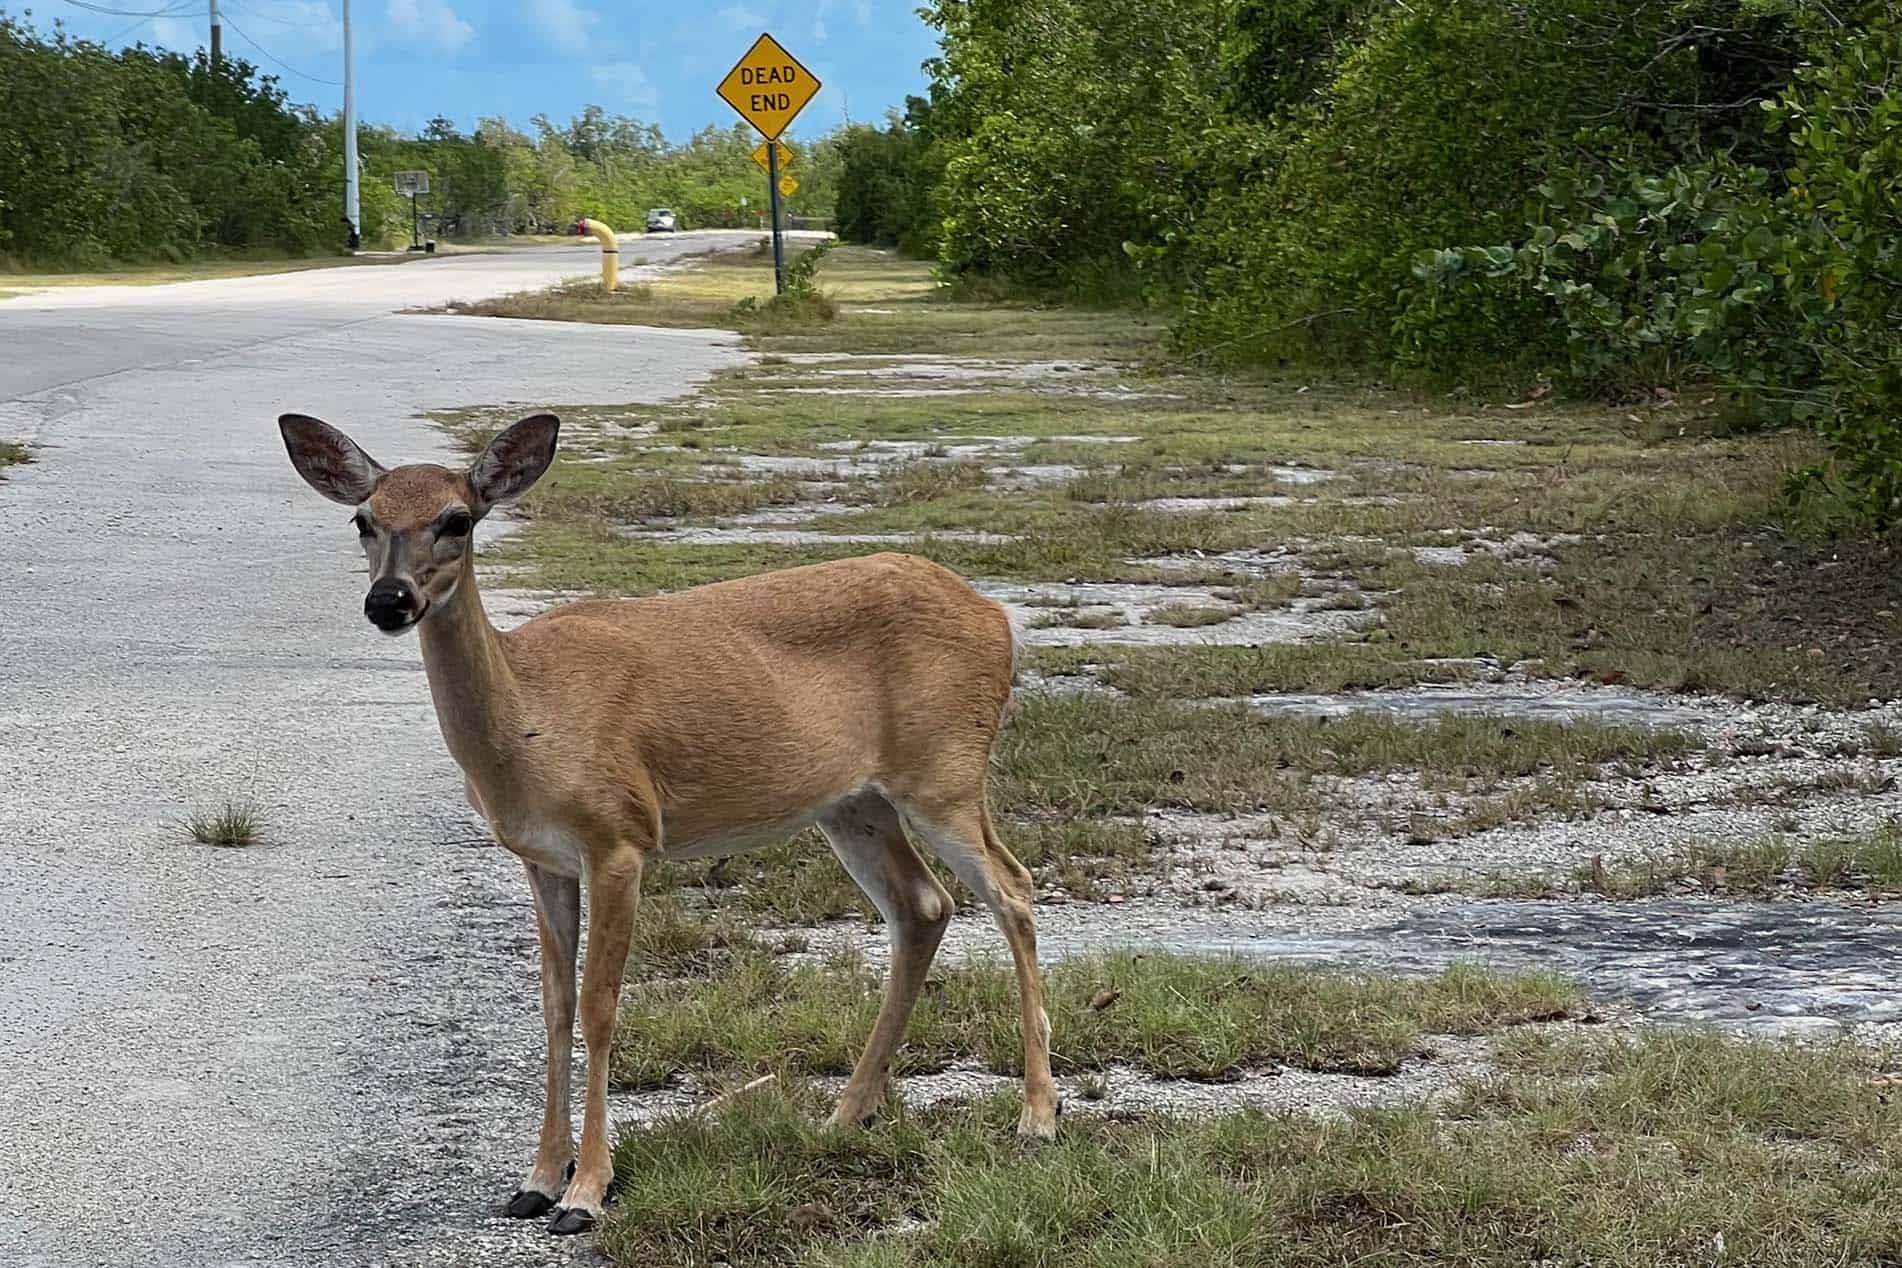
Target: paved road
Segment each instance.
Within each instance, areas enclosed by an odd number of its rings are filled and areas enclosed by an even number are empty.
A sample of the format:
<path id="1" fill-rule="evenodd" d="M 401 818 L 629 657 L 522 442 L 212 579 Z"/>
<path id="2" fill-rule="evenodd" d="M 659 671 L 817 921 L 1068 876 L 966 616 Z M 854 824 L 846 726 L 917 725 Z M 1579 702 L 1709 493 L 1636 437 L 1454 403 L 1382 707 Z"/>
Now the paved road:
<path id="1" fill-rule="evenodd" d="M 361 564 L 342 512 L 307 490 L 288 468 L 273 420 L 285 409 L 314 413 L 344 426 L 387 462 L 443 455 L 420 409 L 506 402 L 535 406 L 669 398 L 743 355 L 723 334 L 397 314 L 399 309 L 535 286 L 596 268 L 591 245 L 168 286 L 60 291 L 0 303 L 0 435 L 32 438 L 39 459 L 0 483 L 0 849 L 0 1263 L 12 1267 L 515 1262 L 543 1255 L 540 1242 L 489 1218 L 532 1147 L 539 1041 L 530 913 L 516 864 L 483 841 L 437 736 L 414 641 L 387 641 L 361 621 Z M 264 807 L 269 845 L 226 852 L 184 842 L 178 823 L 189 807 L 250 795 Z M 701 234 L 637 247 L 657 264 L 711 244 Z"/>

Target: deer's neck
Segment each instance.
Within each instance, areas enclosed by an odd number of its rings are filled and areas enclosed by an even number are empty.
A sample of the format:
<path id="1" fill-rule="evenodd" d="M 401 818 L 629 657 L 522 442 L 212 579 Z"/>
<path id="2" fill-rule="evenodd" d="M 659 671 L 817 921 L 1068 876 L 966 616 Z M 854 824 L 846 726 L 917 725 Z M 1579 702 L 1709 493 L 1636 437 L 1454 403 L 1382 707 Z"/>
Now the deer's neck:
<path id="1" fill-rule="evenodd" d="M 441 730 L 453 758 L 468 776 L 480 784 L 491 782 L 509 763 L 522 731 L 519 689 L 498 631 L 491 625 L 483 608 L 471 560 L 465 560 L 463 574 L 450 599 L 428 614 L 419 627 L 425 669 Z"/>

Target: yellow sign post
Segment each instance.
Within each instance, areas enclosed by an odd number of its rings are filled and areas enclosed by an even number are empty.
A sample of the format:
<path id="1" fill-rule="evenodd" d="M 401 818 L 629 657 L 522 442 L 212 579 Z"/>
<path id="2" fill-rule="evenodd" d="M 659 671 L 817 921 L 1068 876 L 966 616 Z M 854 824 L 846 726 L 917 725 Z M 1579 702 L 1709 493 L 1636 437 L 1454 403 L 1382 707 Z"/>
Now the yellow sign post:
<path id="1" fill-rule="evenodd" d="M 766 169 L 772 222 L 776 293 L 784 291 L 784 255 L 781 222 L 781 199 L 798 186 L 791 176 L 781 177 L 782 168 L 791 162 L 792 152 L 777 141 L 786 128 L 822 87 L 821 82 L 769 34 L 763 33 L 719 84 L 716 93 L 764 136 L 765 142 L 752 157 Z"/>
<path id="2" fill-rule="evenodd" d="M 777 187 L 782 198 L 790 198 L 799 188 L 799 181 L 790 174 L 785 174 L 780 177 Z"/>
<path id="3" fill-rule="evenodd" d="M 764 171 L 771 172 L 773 157 L 768 154 L 768 142 L 762 142 L 752 151 L 751 158 Z M 782 172 L 793 164 L 796 156 L 792 148 L 783 142 L 776 143 L 778 169 Z"/>

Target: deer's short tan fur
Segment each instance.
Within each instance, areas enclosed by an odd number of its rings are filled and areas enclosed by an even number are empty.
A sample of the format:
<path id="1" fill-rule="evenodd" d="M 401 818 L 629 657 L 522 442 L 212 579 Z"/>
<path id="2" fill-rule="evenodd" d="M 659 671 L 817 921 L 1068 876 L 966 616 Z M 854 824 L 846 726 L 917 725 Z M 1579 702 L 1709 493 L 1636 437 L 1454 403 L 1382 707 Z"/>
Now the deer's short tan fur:
<path id="1" fill-rule="evenodd" d="M 833 1117 L 842 1128 L 869 1118 L 883 1095 L 890 1062 L 952 911 L 952 903 L 909 840 L 919 839 L 989 906 L 1016 959 L 1025 1047 L 1024 1136 L 1052 1136 L 1057 1110 L 1037 968 L 1029 875 L 999 842 L 986 807 L 987 768 L 1013 680 L 1013 639 L 1005 612 L 946 569 L 914 556 L 884 554 L 780 571 L 650 599 L 585 601 L 560 606 L 505 634 L 493 629 L 481 605 L 473 563 L 472 522 L 533 484 L 551 462 L 559 423 L 547 414 L 523 420 L 496 439 L 466 473 L 427 464 L 384 470 L 343 434 L 314 419 L 288 414 L 279 421 L 294 465 L 319 492 L 355 508 L 373 578 L 365 613 L 389 633 L 416 627 L 444 740 L 465 776 L 468 796 L 503 845 L 524 859 L 537 905 L 548 1060 L 544 1123 L 534 1163 L 509 1206 L 519 1216 L 556 1210 L 556 1232 L 590 1227 L 612 1176 L 605 1103 L 609 1051 L 642 870 L 649 859 L 731 854 L 815 823 L 889 924 L 894 952 L 882 1010 Z M 570 1125 L 569 1077 L 581 887 L 587 886 L 591 925 L 578 1009 L 589 1060 L 579 1156 Z"/>

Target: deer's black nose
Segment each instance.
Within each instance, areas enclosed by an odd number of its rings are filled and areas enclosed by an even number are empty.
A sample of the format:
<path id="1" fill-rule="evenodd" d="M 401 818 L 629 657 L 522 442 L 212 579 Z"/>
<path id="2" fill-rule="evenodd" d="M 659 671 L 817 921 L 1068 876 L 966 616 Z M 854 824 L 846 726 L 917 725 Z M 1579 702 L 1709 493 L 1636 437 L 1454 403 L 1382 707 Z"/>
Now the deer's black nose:
<path id="1" fill-rule="evenodd" d="M 416 593 L 408 583 L 392 578 L 382 578 L 373 584 L 366 597 L 364 607 L 366 617 L 380 629 L 387 631 L 401 630 L 416 619 L 419 605 Z"/>

